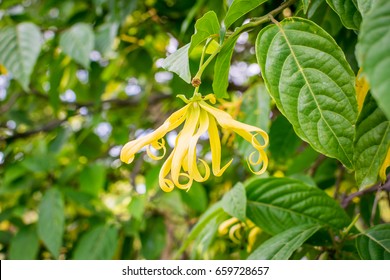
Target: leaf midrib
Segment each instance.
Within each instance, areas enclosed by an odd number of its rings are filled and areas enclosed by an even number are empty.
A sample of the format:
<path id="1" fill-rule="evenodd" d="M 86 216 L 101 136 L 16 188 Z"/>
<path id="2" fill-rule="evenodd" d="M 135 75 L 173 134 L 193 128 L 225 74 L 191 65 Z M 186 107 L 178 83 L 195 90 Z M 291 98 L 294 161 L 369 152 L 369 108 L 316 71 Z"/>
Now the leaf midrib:
<path id="1" fill-rule="evenodd" d="M 368 233 L 365 233 L 365 237 L 366 236 L 371 240 L 377 244 L 381 247 L 387 252 L 390 253 L 390 249 L 389 249 L 382 244 L 381 241 L 378 240 L 374 237 Z"/>
<path id="2" fill-rule="evenodd" d="M 324 117 L 322 113 L 321 108 L 316 98 L 309 82 L 303 70 L 304 70 L 301 66 L 294 52 L 290 42 L 289 41 L 285 32 L 280 24 L 276 24 L 282 34 L 290 50 L 292 56 L 295 62 L 298 67 L 299 71 L 304 79 L 310 92 L 322 119 L 328 127 L 331 132 L 334 136 L 336 140 L 341 148 L 345 156 L 348 160 L 350 164 L 351 167 L 353 167 L 353 163 L 352 161 L 347 154 L 343 146 L 340 142 L 338 138 L 332 128 L 328 123 Z M 305 135 L 307 137 L 306 132 Z"/>

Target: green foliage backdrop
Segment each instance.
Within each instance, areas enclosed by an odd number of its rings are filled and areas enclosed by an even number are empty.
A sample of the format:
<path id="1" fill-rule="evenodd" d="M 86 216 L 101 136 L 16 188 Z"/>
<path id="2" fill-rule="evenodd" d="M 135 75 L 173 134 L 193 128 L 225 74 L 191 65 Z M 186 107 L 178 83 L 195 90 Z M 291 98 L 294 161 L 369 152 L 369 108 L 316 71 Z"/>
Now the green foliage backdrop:
<path id="1" fill-rule="evenodd" d="M 387 168 L 390 164 L 390 20 L 390 2 L 386 0 L 252 0 L 181 1 L 177 0 L 86 0 L 80 1 L 0 0 L 0 259 L 390 259 L 390 182 Z M 254 150 L 251 145 L 227 129 L 220 130 L 222 146 L 221 163 L 233 162 L 221 177 L 212 176 L 205 182 L 194 182 L 189 192 L 177 189 L 165 194 L 159 187 L 159 173 L 163 163 L 149 159 L 143 149 L 129 166 L 118 159 L 122 146 L 128 141 L 148 134 L 184 104 L 176 95 L 192 96 L 194 88 L 202 94 L 214 93 L 218 100 L 215 106 L 229 113 L 234 119 L 260 128 L 270 135 L 270 143 L 267 152 L 269 160 L 267 171 L 258 177 L 249 171 L 244 159 Z M 212 159 L 207 135 L 200 137 L 196 150 L 209 165 Z M 174 147 L 177 130 L 166 135 L 168 151 Z"/>

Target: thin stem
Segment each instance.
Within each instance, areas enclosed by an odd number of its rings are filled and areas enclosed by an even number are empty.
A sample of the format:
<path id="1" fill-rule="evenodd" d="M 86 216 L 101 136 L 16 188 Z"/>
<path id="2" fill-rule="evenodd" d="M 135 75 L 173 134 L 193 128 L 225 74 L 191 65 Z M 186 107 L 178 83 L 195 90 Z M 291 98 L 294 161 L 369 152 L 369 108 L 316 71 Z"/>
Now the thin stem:
<path id="1" fill-rule="evenodd" d="M 298 0 L 288 0 L 277 8 L 273 10 L 267 14 L 252 21 L 240 27 L 235 29 L 235 30 L 219 47 L 214 53 L 210 55 L 203 65 L 200 67 L 193 80 L 200 80 L 202 74 L 205 69 L 216 55 L 220 52 L 222 48 L 230 43 L 237 38 L 240 34 L 244 32 L 252 29 L 259 26 L 264 23 L 271 21 L 273 17 L 274 16 L 278 14 L 286 8 L 290 6 L 296 2 Z"/>

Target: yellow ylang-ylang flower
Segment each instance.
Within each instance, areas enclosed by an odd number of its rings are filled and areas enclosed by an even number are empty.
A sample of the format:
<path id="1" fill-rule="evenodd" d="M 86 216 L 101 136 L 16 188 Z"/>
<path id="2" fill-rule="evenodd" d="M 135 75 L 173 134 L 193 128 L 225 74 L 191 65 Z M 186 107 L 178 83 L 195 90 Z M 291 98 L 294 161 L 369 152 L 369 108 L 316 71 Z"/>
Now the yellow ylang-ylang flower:
<path id="1" fill-rule="evenodd" d="M 141 149 L 146 146 L 146 150 L 149 157 L 155 160 L 159 160 L 163 158 L 166 152 L 164 136 L 170 131 L 178 127 L 184 122 L 184 125 L 177 137 L 172 151 L 164 163 L 159 174 L 159 184 L 162 190 L 169 192 L 173 190 L 175 186 L 181 189 L 189 190 L 194 180 L 198 182 L 206 181 L 209 177 L 211 172 L 208 164 L 203 159 L 197 159 L 196 146 L 200 136 L 208 132 L 212 159 L 211 166 L 212 171 L 215 176 L 221 176 L 233 161 L 231 160 L 221 167 L 221 143 L 217 125 L 218 124 L 224 129 L 231 130 L 239 135 L 252 144 L 255 151 L 250 154 L 248 158 L 248 165 L 251 171 L 256 174 L 261 174 L 266 170 L 268 163 L 268 158 L 264 150 L 268 144 L 268 136 L 266 132 L 257 127 L 236 121 L 227 113 L 212 106 L 208 103 L 215 104 L 216 100 L 213 93 L 203 97 L 197 92 L 190 100 L 181 95 L 177 96 L 187 104 L 184 107 L 173 113 L 161 126 L 151 133 L 129 142 L 125 144 L 121 151 L 120 158 L 124 163 L 131 163 L 134 159 L 135 154 Z M 157 156 L 151 151 L 150 146 L 158 151 L 162 151 L 161 155 Z M 260 171 L 254 171 L 252 166 L 261 166 Z M 198 167 L 198 162 L 203 166 L 202 173 Z M 257 136 L 261 136 L 262 140 L 258 141 Z"/>

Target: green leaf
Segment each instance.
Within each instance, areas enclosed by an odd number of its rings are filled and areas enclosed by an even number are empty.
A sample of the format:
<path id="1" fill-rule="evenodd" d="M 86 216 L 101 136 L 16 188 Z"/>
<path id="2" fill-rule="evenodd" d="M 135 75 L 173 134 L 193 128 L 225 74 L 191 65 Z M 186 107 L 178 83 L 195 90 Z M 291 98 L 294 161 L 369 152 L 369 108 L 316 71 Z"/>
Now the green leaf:
<path id="1" fill-rule="evenodd" d="M 310 4 L 311 0 L 303 0 L 301 1 L 303 8 L 304 15 L 305 14 L 307 14 Z"/>
<path id="2" fill-rule="evenodd" d="M 319 152 L 339 160 L 349 169 L 353 169 L 353 141 L 355 132 L 354 127 L 357 116 L 357 104 L 354 83 L 355 79 L 354 74 L 346 60 L 342 50 L 338 46 L 332 37 L 311 21 L 298 18 L 289 18 L 276 25 L 271 25 L 265 28 L 259 33 L 256 43 L 256 53 L 259 64 L 268 89 L 275 101 L 278 108 L 292 124 L 297 135 Z"/>
<path id="3" fill-rule="evenodd" d="M 151 260 L 155 260 L 160 258 L 160 256 L 166 245 L 166 233 L 167 231 L 165 225 L 164 220 L 161 216 L 148 220 L 147 226 L 145 231 L 140 233 L 141 240 L 142 246 L 141 250 L 142 254 L 146 259 Z"/>
<path id="4" fill-rule="evenodd" d="M 367 260 L 390 260 L 390 224 L 382 224 L 373 227 L 369 229 L 363 234 L 359 236 L 356 240 L 356 245 L 359 254 L 362 259 Z"/>
<path id="5" fill-rule="evenodd" d="M 188 51 L 190 47 L 190 44 L 186 44 L 186 45 L 182 47 L 175 52 L 170 55 L 166 58 L 165 58 L 163 62 L 162 67 L 167 70 L 175 73 L 186 82 L 189 83 L 191 82 L 191 75 L 189 65 L 189 60 Z"/>
<path id="6" fill-rule="evenodd" d="M 221 202 L 223 208 L 225 212 L 234 217 L 235 217 L 244 222 L 246 219 L 246 204 L 247 200 L 246 196 L 245 189 L 242 183 L 239 182 L 228 192 L 224 195 Z"/>
<path id="7" fill-rule="evenodd" d="M 197 182 L 193 182 L 191 189 L 191 191 L 185 192 L 181 191 L 179 192 L 184 203 L 194 210 L 200 213 L 202 213 L 206 211 L 208 204 L 208 196 L 206 192 L 205 188 L 202 184 Z"/>
<path id="8" fill-rule="evenodd" d="M 39 241 L 35 226 L 27 226 L 29 227 L 24 227 L 19 230 L 17 234 L 13 237 L 10 244 L 9 259 L 14 260 L 33 260 L 37 258 L 39 247 Z"/>
<path id="9" fill-rule="evenodd" d="M 335 37 L 339 33 L 343 26 L 339 17 L 333 10 L 326 2 L 325 0 L 318 0 L 311 4 L 307 14 L 309 20 L 311 20 L 318 24 L 322 28 L 332 36 Z"/>
<path id="10" fill-rule="evenodd" d="M 196 21 L 195 28 L 195 33 L 191 36 L 191 40 L 189 49 L 188 50 L 188 54 L 191 54 L 192 50 L 198 45 L 210 37 L 215 37 L 219 36 L 220 26 L 218 19 L 214 11 L 209 11 L 202 17 Z"/>
<path id="11" fill-rule="evenodd" d="M 62 195 L 58 189 L 52 188 L 45 193 L 39 206 L 38 234 L 38 235 L 53 256 L 58 259 L 63 237 L 65 219 L 64 212 L 64 204 L 63 200 Z"/>
<path id="12" fill-rule="evenodd" d="M 64 53 L 68 55 L 74 60 L 79 63 L 85 68 L 89 68 L 90 60 L 90 53 L 92 52 L 94 45 L 94 34 L 92 28 L 89 24 L 83 23 L 77 23 L 68 30 L 61 34 L 59 44 Z"/>
<path id="13" fill-rule="evenodd" d="M 228 97 L 227 93 L 228 81 L 230 66 L 232 56 L 235 44 L 238 38 L 238 35 L 233 37 L 229 37 L 225 42 L 218 55 L 214 67 L 214 79 L 212 85 L 213 91 L 217 98 L 223 98 Z"/>
<path id="14" fill-rule="evenodd" d="M 82 170 L 79 176 L 80 190 L 86 193 L 88 193 L 96 197 L 97 197 L 102 190 L 106 181 L 106 167 L 100 164 L 95 163 L 87 166 Z"/>
<path id="15" fill-rule="evenodd" d="M 370 11 L 364 18 L 358 40 L 356 52 L 359 63 L 367 77 L 370 85 L 371 85 L 371 92 L 378 104 L 378 105 L 390 121 L 390 96 L 389 92 L 390 84 L 390 80 L 388 77 L 388 70 L 390 67 L 390 25 L 389 21 L 390 13 L 390 1 L 384 0 L 377 0 L 372 6 Z"/>
<path id="16" fill-rule="evenodd" d="M 357 0 L 358 8 L 363 17 L 367 14 L 370 9 L 371 9 L 373 2 L 378 1 L 376 0 Z"/>
<path id="17" fill-rule="evenodd" d="M 284 231 L 290 228 L 304 224 L 314 224 L 337 229 L 341 229 L 349 225 L 350 219 L 341 207 L 330 197 L 324 192 L 312 186 L 308 186 L 301 182 L 293 179 L 285 178 L 268 178 L 254 180 L 247 184 L 246 188 L 247 194 L 247 215 L 252 221 L 266 232 L 274 235 Z"/>
<path id="18" fill-rule="evenodd" d="M 390 147 L 390 122 L 378 107 L 375 101 L 369 93 L 366 97 L 363 107 L 356 125 L 355 155 L 354 156 L 356 173 L 355 174 L 357 183 L 360 188 L 365 188 L 374 184 L 378 181 L 378 177 L 379 171 L 386 157 L 387 151 Z"/>
<path id="19" fill-rule="evenodd" d="M 146 199 L 145 195 L 136 195 L 138 196 L 133 196 L 131 199 L 131 201 L 128 207 L 129 213 L 133 217 L 138 220 L 141 221 L 144 216 L 146 203 Z"/>
<path id="20" fill-rule="evenodd" d="M 39 28 L 34 23 L 21 23 L 16 26 L 4 28 L 0 29 L 0 64 L 3 64 L 12 74 L 15 79 L 20 83 L 24 90 L 28 91 L 28 86 L 30 82 L 30 77 L 35 65 L 41 50 L 42 38 Z"/>
<path id="21" fill-rule="evenodd" d="M 80 260 L 107 260 L 112 259 L 116 250 L 118 239 L 118 232 L 116 228 L 112 226 L 106 225 L 98 225 L 91 229 L 81 237 L 77 245 L 73 254 L 73 259 Z"/>
<path id="22" fill-rule="evenodd" d="M 227 30 L 236 20 L 237 20 L 244 15 L 257 7 L 263 3 L 267 1 L 268 0 L 234 0 L 228 10 L 224 21 Z"/>
<path id="23" fill-rule="evenodd" d="M 344 26 L 349 29 L 359 30 L 359 29 L 362 19 L 361 15 L 357 7 L 356 1 L 352 0 L 326 0 L 329 5 L 339 16 Z"/>
<path id="24" fill-rule="evenodd" d="M 250 260 L 288 260 L 295 251 L 308 239 L 314 234 L 322 227 L 318 225 L 306 224 L 293 227 L 285 231 L 274 236 L 263 243 L 256 249 L 252 253 L 248 258 Z"/>
<path id="25" fill-rule="evenodd" d="M 100 52 L 103 55 L 107 55 L 112 49 L 113 44 L 118 31 L 118 27 L 119 27 L 117 23 L 104 23 L 97 28 L 95 39 L 95 46 L 96 50 Z"/>

